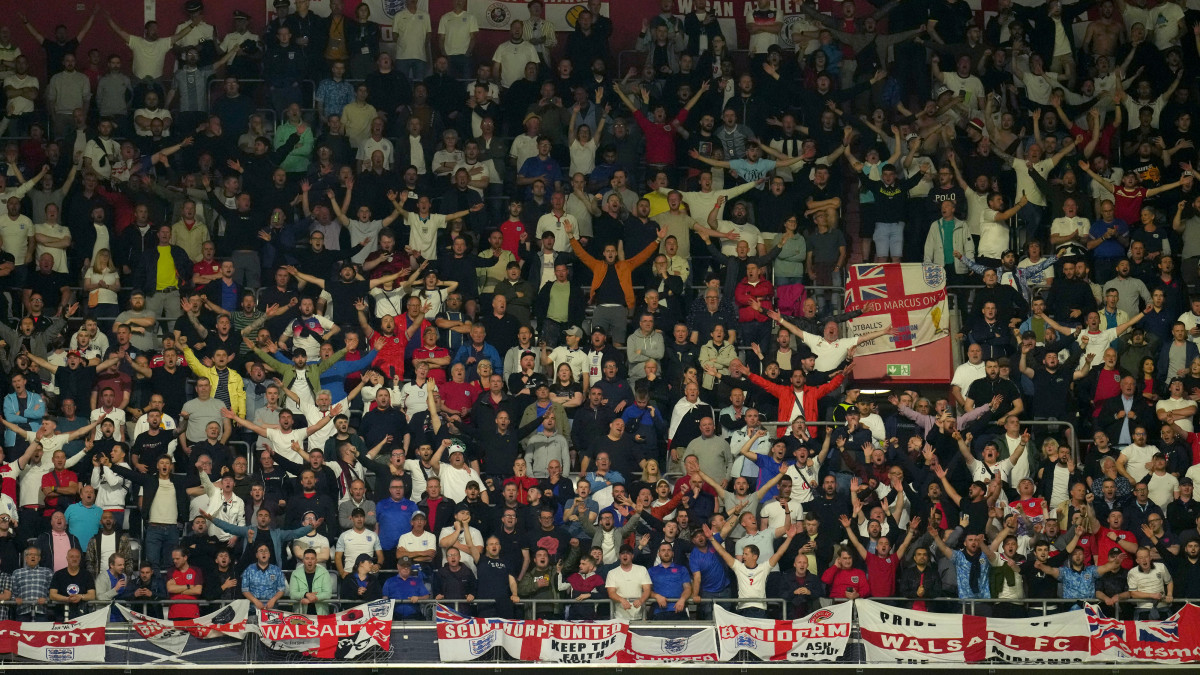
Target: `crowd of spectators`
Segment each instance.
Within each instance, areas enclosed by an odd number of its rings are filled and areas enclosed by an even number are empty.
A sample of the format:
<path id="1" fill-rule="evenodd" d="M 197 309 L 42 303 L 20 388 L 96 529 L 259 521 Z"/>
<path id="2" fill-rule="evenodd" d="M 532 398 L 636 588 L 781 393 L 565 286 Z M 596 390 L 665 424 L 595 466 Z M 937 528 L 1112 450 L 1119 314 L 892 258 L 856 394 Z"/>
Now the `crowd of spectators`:
<path id="1" fill-rule="evenodd" d="M 788 22 L 770 0 L 747 1 L 741 52 L 705 0 L 680 17 L 668 0 L 642 22 L 634 69 L 616 73 L 622 42 L 595 0 L 568 26 L 556 26 L 536 0 L 488 59 L 465 0 L 435 20 L 409 0 L 396 12 L 387 44 L 367 4 L 317 17 L 306 0 L 279 0 L 266 27 L 238 9 L 222 37 L 195 0 L 176 29 L 123 27 L 98 6 L 75 34 L 15 15 L 44 51 L 50 72 L 32 73 L 8 26 L 0 26 L 5 143 L 0 161 L 4 464 L 0 466 L 0 595 L 2 616 L 37 621 L 117 599 L 149 614 L 190 619 L 234 598 L 316 615 L 377 597 L 395 600 L 398 619 L 427 619 L 430 598 L 488 617 L 703 619 L 720 599 L 747 616 L 802 615 L 829 601 L 879 596 L 931 611 L 963 611 L 959 601 L 993 599 L 970 610 L 1009 617 L 1090 600 L 1111 616 L 1163 617 L 1179 598 L 1200 598 L 1197 401 L 1200 397 L 1200 194 L 1192 169 L 1200 60 L 1200 17 L 1175 0 L 1012 3 L 984 16 L 961 0 L 843 3 L 829 16 L 806 4 Z M 961 319 L 962 361 L 951 381 L 919 390 L 887 381 L 872 395 L 852 379 L 858 345 L 887 343 L 907 326 L 849 336 L 839 290 L 850 262 L 920 262 L 943 269 Z M 107 28 L 129 49 L 102 56 L 85 38 Z"/>

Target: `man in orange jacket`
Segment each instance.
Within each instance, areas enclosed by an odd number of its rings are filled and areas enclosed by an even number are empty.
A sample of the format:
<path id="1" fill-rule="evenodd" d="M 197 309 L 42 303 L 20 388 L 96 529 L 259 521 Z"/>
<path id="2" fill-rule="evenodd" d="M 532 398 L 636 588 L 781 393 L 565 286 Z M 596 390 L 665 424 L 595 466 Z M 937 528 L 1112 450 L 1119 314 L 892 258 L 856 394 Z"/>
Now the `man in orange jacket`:
<path id="1" fill-rule="evenodd" d="M 665 229 L 658 228 L 657 239 L 632 258 L 625 260 L 617 260 L 617 247 L 612 244 L 606 245 L 602 254 L 603 260 L 596 259 L 585 250 L 575 235 L 573 223 L 564 221 L 564 228 L 570 240 L 571 247 L 581 262 L 592 271 L 591 292 L 588 303 L 595 305 L 592 321 L 592 329 L 603 328 L 612 338 L 614 347 L 624 349 L 629 315 L 635 307 L 635 297 L 632 281 L 632 272 L 654 254 L 665 235 Z"/>

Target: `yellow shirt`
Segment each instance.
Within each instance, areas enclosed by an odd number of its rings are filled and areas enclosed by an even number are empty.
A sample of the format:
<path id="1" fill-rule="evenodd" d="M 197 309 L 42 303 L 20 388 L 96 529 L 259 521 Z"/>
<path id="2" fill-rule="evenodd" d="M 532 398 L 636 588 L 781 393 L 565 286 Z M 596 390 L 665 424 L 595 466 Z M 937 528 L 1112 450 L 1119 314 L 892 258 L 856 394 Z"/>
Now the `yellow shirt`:
<path id="1" fill-rule="evenodd" d="M 368 103 L 361 103 L 355 101 L 343 107 L 342 114 L 342 121 L 344 129 L 352 147 L 357 148 L 361 142 L 370 136 L 370 129 L 371 123 L 378 115 L 377 110 Z"/>
<path id="2" fill-rule="evenodd" d="M 177 271 L 175 263 L 172 255 L 170 246 L 158 246 L 159 257 L 158 258 L 156 284 L 156 290 L 160 291 L 178 286 Z"/>
<path id="3" fill-rule="evenodd" d="M 650 212 L 649 217 L 654 217 L 669 210 L 669 205 L 666 196 L 656 191 L 653 191 L 644 195 L 643 198 L 648 200 L 650 204 Z"/>

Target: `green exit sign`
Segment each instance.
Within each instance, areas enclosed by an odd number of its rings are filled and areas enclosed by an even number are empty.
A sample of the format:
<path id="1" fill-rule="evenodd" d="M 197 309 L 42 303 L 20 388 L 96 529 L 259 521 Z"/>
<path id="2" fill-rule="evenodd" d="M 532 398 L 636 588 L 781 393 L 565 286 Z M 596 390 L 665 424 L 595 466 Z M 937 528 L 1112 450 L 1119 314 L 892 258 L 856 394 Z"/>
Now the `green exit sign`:
<path id="1" fill-rule="evenodd" d="M 887 364 L 886 369 L 887 376 L 897 377 L 904 376 L 911 376 L 911 364 Z"/>

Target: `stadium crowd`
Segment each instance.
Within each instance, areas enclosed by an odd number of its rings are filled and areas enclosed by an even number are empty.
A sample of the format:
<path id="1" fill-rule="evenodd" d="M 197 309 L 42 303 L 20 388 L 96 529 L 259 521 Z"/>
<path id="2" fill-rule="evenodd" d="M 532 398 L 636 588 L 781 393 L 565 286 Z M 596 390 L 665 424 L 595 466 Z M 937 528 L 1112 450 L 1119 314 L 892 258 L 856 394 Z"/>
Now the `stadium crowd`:
<path id="1" fill-rule="evenodd" d="M 1193 481 L 1200 479 L 1200 189 L 1192 170 L 1200 68 L 1200 17 L 1175 0 L 1000 1 L 985 21 L 962 0 L 840 3 L 831 17 L 807 5 L 788 28 L 770 0 L 747 2 L 748 52 L 735 52 L 705 0 L 678 17 L 670 0 L 646 8 L 635 68 L 616 73 L 620 44 L 596 0 L 569 26 L 554 26 L 537 0 L 490 57 L 476 50 L 478 25 L 462 0 L 436 21 L 407 0 L 385 44 L 367 4 L 319 18 L 304 0 L 279 0 L 266 27 L 234 10 L 232 31 L 221 37 L 194 0 L 178 28 L 121 26 L 98 6 L 74 37 L 64 26 L 0 26 L 5 142 L 0 168 L 4 453 L 0 476 L 0 585 L 1 615 L 26 620 L 78 615 L 89 603 L 121 600 L 149 613 L 190 619 L 234 598 L 314 614 L 385 596 L 402 619 L 428 618 L 428 598 L 485 616 L 533 616 L 532 599 L 540 616 L 675 619 L 711 616 L 713 599 L 731 599 L 743 615 L 802 615 L 832 599 L 886 597 L 923 610 L 960 611 L 959 599 L 1000 599 L 973 611 L 1020 617 L 1031 600 L 1096 601 L 1112 616 L 1163 617 L 1179 598 L 1200 598 L 1200 541 Z M 943 386 L 870 395 L 852 381 L 856 345 L 892 339 L 903 326 L 848 337 L 839 293 L 850 261 L 921 262 L 943 268 L 961 314 L 963 363 Z M 23 28 L 43 47 L 50 72 L 34 74 L 11 34 Z M 111 29 L 129 49 L 103 56 L 85 37 Z"/>

